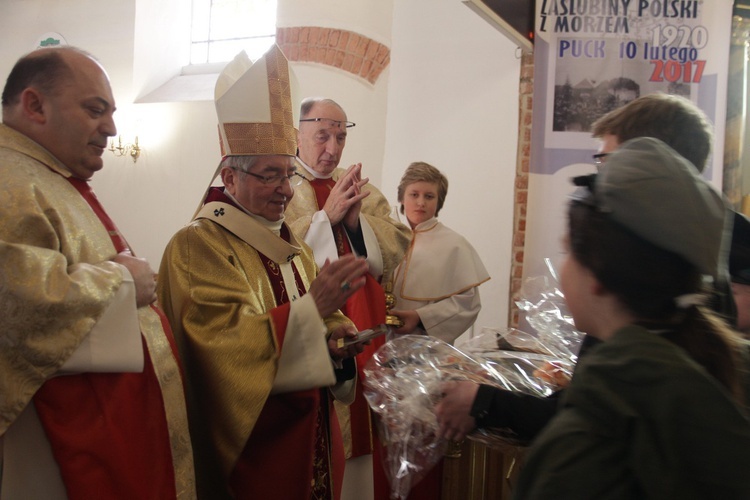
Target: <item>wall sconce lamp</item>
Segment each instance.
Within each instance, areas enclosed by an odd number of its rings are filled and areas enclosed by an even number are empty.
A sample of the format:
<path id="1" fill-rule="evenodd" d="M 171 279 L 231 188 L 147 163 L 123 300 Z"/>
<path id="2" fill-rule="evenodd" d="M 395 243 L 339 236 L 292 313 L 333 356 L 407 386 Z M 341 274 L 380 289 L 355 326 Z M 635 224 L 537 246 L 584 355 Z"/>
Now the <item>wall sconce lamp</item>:
<path id="1" fill-rule="evenodd" d="M 114 140 L 112 141 L 108 150 L 118 157 L 129 155 L 135 163 L 139 157 L 141 153 L 141 149 L 138 143 L 138 136 L 135 136 L 135 140 L 133 144 L 127 143 L 123 144 L 122 137 L 118 135 L 118 142 L 116 146 Z"/>

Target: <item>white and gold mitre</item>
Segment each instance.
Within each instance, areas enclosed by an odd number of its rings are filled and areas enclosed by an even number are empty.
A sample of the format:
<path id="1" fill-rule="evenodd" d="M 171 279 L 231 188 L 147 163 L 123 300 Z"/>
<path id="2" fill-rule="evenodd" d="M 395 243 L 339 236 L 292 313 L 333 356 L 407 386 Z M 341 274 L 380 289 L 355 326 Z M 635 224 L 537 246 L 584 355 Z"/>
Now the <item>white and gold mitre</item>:
<path id="1" fill-rule="evenodd" d="M 253 63 L 243 50 L 222 70 L 215 87 L 215 102 L 219 124 L 220 143 L 222 155 L 282 155 L 295 156 L 297 149 L 297 133 L 294 125 L 298 123 L 299 105 L 297 98 L 297 80 L 280 48 L 274 43 L 263 56 Z"/>

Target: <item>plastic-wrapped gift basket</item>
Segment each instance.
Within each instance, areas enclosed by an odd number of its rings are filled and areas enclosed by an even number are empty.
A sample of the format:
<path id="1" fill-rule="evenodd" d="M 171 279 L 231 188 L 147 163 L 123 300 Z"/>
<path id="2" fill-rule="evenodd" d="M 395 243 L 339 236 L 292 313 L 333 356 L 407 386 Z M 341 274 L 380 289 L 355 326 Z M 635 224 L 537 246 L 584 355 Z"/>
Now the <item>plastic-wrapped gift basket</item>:
<path id="1" fill-rule="evenodd" d="M 412 335 L 396 336 L 383 345 L 368 362 L 365 368 L 365 396 L 377 419 L 377 426 L 383 453 L 385 470 L 390 482 L 392 498 L 404 499 L 415 484 L 421 480 L 445 453 L 449 443 L 436 437 L 438 426 L 433 407 L 441 398 L 441 383 L 452 380 L 469 380 L 507 390 L 545 397 L 565 386 L 571 377 L 583 335 L 574 329 L 571 318 L 567 313 L 562 295 L 546 277 L 528 279 L 524 284 L 517 304 L 533 334 L 516 329 L 483 328 L 480 334 L 456 347 L 429 336 Z M 518 444 L 512 432 L 506 429 L 477 429 L 468 437 L 491 446 Z"/>

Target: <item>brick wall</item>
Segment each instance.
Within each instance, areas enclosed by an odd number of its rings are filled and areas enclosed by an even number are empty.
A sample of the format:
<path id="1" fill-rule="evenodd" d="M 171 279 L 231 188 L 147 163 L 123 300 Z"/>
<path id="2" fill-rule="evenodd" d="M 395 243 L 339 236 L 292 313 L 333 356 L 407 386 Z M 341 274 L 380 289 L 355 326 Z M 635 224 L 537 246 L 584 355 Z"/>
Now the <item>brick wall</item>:
<path id="1" fill-rule="evenodd" d="M 277 28 L 276 37 L 276 42 L 289 61 L 310 62 L 335 67 L 359 77 L 372 84 L 376 82 L 382 72 L 388 65 L 390 61 L 390 49 L 386 46 L 365 36 L 346 30 L 309 26 Z"/>
<path id="2" fill-rule="evenodd" d="M 510 282 L 509 326 L 514 327 L 518 326 L 519 314 L 515 302 L 522 283 L 527 210 L 532 117 L 533 71 L 533 54 L 524 52 L 522 56 L 521 73 L 519 84 L 519 124 L 518 147 L 514 196 L 515 200 L 514 209 L 514 224 L 512 244 L 512 256 Z"/>

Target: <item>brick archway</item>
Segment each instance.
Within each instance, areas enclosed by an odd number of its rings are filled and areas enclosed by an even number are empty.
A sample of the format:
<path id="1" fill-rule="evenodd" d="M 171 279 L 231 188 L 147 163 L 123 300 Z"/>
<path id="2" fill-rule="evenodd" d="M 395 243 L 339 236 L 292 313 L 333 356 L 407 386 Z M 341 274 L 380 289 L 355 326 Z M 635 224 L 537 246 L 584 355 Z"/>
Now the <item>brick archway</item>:
<path id="1" fill-rule="evenodd" d="M 289 61 L 310 62 L 331 66 L 342 70 L 364 79 L 372 84 L 376 82 L 382 72 L 388 65 L 390 61 L 390 48 L 363 35 L 346 30 L 309 26 L 277 28 L 276 37 L 276 42 L 279 46 Z"/>

